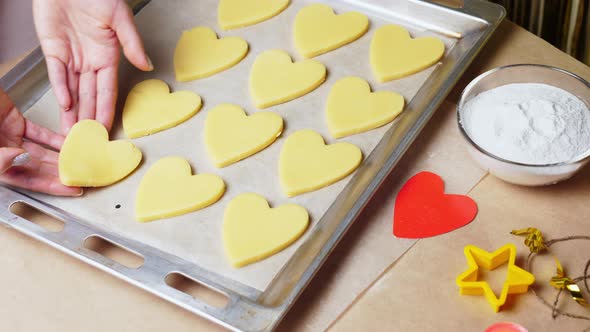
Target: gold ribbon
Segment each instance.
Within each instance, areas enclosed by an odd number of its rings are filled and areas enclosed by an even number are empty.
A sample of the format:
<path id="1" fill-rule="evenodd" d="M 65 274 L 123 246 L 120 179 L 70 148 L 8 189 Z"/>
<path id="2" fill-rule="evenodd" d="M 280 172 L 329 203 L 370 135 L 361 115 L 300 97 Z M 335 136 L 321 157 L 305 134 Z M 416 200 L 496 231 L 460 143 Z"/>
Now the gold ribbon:
<path id="1" fill-rule="evenodd" d="M 573 299 L 579 304 L 585 307 L 590 307 L 590 303 L 587 302 L 584 297 L 581 290 L 577 284 L 573 283 L 574 284 L 568 284 L 566 287 L 570 293 Z"/>
<path id="2" fill-rule="evenodd" d="M 551 278 L 549 282 L 555 289 L 567 289 L 574 300 L 579 304 L 585 307 L 590 307 L 590 303 L 586 301 L 580 288 L 571 278 L 567 277 L 563 268 L 559 260 L 555 256 L 556 266 L 556 275 Z M 521 236 L 525 236 L 525 244 L 532 253 L 538 253 L 548 249 L 548 248 L 543 239 L 542 232 L 536 228 L 531 227 L 523 229 L 510 231 L 512 235 Z"/>
<path id="3" fill-rule="evenodd" d="M 563 289 L 567 287 L 567 285 L 574 283 L 575 284 L 572 279 L 566 276 L 563 268 L 559 260 L 555 257 L 556 267 L 556 275 L 551 278 L 549 282 L 554 288 L 559 289 Z"/>
<path id="4" fill-rule="evenodd" d="M 579 304 L 585 307 L 590 307 L 590 303 L 586 301 L 581 290 L 577 284 L 570 278 L 566 276 L 563 268 L 561 264 L 557 258 L 555 258 L 556 264 L 556 275 L 550 279 L 550 284 L 557 289 L 567 289 L 574 300 Z"/>
<path id="5" fill-rule="evenodd" d="M 529 248 L 531 252 L 538 253 L 549 248 L 545 245 L 541 231 L 536 228 L 531 227 L 523 229 L 510 231 L 512 235 L 521 236 L 525 236 L 525 245 Z"/>

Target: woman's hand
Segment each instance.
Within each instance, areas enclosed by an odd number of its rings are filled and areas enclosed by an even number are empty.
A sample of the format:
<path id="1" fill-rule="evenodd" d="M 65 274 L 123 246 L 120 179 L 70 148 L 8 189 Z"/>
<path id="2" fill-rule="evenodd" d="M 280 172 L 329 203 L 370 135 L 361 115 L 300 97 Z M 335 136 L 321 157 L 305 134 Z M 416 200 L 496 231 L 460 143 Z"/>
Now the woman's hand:
<path id="1" fill-rule="evenodd" d="M 83 194 L 82 188 L 68 187 L 61 184 L 58 174 L 58 153 L 43 147 L 43 145 L 59 150 L 63 143 L 63 137 L 47 129 L 36 125 L 25 119 L 13 104 L 9 97 L 0 89 L 0 181 L 10 185 L 34 191 L 63 196 L 79 196 Z"/>
<path id="2" fill-rule="evenodd" d="M 85 119 L 95 119 L 102 123 L 110 130 L 114 118 L 117 93 L 117 76 L 121 45 L 126 58 L 136 67 L 145 71 L 153 70 L 153 66 L 145 51 L 141 40 L 134 24 L 132 12 L 124 0 L 33 0 L 33 7 L 35 23 L 42 49 L 45 55 L 49 77 L 59 104 L 63 109 L 61 119 L 62 129 L 66 134 L 77 121 Z"/>

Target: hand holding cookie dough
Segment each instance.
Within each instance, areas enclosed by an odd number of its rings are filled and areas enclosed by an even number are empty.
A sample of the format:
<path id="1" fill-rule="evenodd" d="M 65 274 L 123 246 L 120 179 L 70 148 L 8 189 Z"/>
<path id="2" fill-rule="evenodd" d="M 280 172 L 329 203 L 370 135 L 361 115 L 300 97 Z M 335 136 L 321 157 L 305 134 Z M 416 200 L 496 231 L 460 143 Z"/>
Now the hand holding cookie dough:
<path id="1" fill-rule="evenodd" d="M 21 188 L 55 195 L 70 196 L 79 196 L 83 193 L 80 188 L 63 186 L 60 182 L 58 174 L 58 153 L 48 148 L 59 150 L 63 143 L 63 137 L 45 128 L 39 126 L 24 118 L 7 94 L 0 90 L 0 182 Z"/>
<path id="2" fill-rule="evenodd" d="M 153 66 L 144 49 L 133 20 L 132 12 L 124 0 L 92 1 L 45 0 L 41 1 L 34 0 L 33 7 L 35 24 L 46 62 L 49 78 L 59 106 L 64 110 L 61 115 L 62 130 L 65 135 L 78 121 L 86 119 L 96 120 L 108 129 L 112 126 L 117 95 L 117 74 L 121 47 L 128 60 L 139 69 L 146 71 L 152 70 Z M 58 171 L 58 152 L 64 142 L 64 137 L 50 130 L 37 125 L 22 116 L 6 93 L 0 90 L 0 182 L 25 189 L 56 195 L 79 196 L 84 192 L 79 188 L 65 186 L 60 181 Z"/>

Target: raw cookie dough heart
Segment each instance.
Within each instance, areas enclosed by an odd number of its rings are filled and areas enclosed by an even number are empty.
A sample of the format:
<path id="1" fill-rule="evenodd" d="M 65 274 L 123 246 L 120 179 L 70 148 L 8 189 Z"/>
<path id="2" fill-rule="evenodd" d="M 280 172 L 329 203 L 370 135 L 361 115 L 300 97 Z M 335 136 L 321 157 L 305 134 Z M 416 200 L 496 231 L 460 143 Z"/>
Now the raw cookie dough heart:
<path id="1" fill-rule="evenodd" d="M 198 210 L 217 202 L 225 192 L 225 183 L 219 176 L 211 174 L 192 175 L 191 167 L 186 159 L 179 157 L 166 157 L 158 161 L 149 169 L 140 183 L 136 198 L 136 217 L 138 221 L 146 222 L 158 219 L 174 217 Z"/>
<path id="2" fill-rule="evenodd" d="M 316 190 L 334 183 L 351 174 L 360 164 L 362 160 L 362 151 L 354 145 L 349 143 L 338 143 L 326 146 L 321 135 L 311 130 L 300 130 L 289 136 L 283 146 L 279 158 L 279 174 L 283 191 L 290 197 Z"/>
<path id="3" fill-rule="evenodd" d="M 201 107 L 201 97 L 194 93 L 189 91 L 182 91 L 170 93 L 168 86 L 165 82 L 155 79 L 151 79 L 139 83 L 133 87 L 126 100 L 122 115 L 124 131 L 127 137 L 132 138 L 136 138 L 148 135 L 171 128 L 187 120 L 197 113 Z"/>
<path id="4" fill-rule="evenodd" d="M 83 120 L 73 126 L 65 140 L 59 156 L 59 174 L 61 182 L 66 186 L 95 187 L 107 186 L 119 181 L 124 178 L 137 168 L 142 158 L 142 152 L 131 143 L 126 141 L 117 141 L 109 142 L 108 132 L 104 126 L 95 120 Z"/>
<path id="5" fill-rule="evenodd" d="M 248 44 L 244 39 L 237 37 L 227 37 L 219 39 L 214 31 L 206 27 L 196 27 L 191 30 L 183 32 L 177 44 L 174 55 L 174 64 L 176 76 L 176 80 L 180 82 L 185 82 L 210 76 L 227 69 L 239 63 L 246 55 L 248 51 Z"/>
<path id="6" fill-rule="evenodd" d="M 387 25 L 378 29 L 375 33 L 372 40 L 370 48 L 370 63 L 377 78 L 380 82 L 384 82 L 408 76 L 423 70 L 435 64 L 443 57 L 445 50 L 445 45 L 440 39 L 433 37 L 425 37 L 412 39 L 408 31 L 402 27 L 395 25 Z"/>
<path id="7" fill-rule="evenodd" d="M 289 6 L 289 0 L 220 0 L 218 10 L 218 22 L 222 29 L 226 30 L 248 26 L 267 20 L 277 15 Z"/>
<path id="8" fill-rule="evenodd" d="M 338 138 L 363 132 L 382 126 L 392 121 L 402 112 L 405 102 L 403 96 L 396 93 L 386 91 L 382 91 L 371 93 L 371 89 L 368 83 L 363 79 L 356 77 L 346 77 L 336 82 L 333 87 L 328 97 L 326 114 L 329 130 L 334 137 Z"/>
<path id="9" fill-rule="evenodd" d="M 305 208 L 294 204 L 287 204 L 271 209 L 265 198 L 259 195 L 251 193 L 246 193 L 238 196 L 229 203 L 224 213 L 223 236 L 225 250 L 231 264 L 235 267 L 241 267 L 261 260 L 281 251 L 293 243 L 305 232 L 309 222 L 309 217 Z"/>
<path id="10" fill-rule="evenodd" d="M 317 61 L 313 60 L 309 60 L 293 63 L 290 56 L 286 52 L 279 50 L 270 50 L 259 55 L 255 61 L 250 76 L 250 90 L 256 107 L 260 108 L 264 108 L 283 103 L 295 99 L 308 93 L 314 90 L 324 82 L 326 75 L 326 69 L 324 65 Z"/>
<path id="11" fill-rule="evenodd" d="M 336 15 L 331 7 L 321 4 L 312 4 L 300 10 L 296 17 L 294 29 L 295 39 L 295 45 L 298 51 L 306 58 L 310 58 L 331 51 L 354 41 L 364 35 L 368 29 L 369 25 L 369 19 L 364 15 L 357 12 L 352 12 Z"/>
<path id="12" fill-rule="evenodd" d="M 262 150 L 273 143 L 281 133 L 283 128 L 283 119 L 277 114 L 270 112 L 259 112 L 249 116 L 238 106 L 231 104 L 222 104 L 209 111 L 205 124 L 205 142 L 209 156 L 214 162 L 217 167 L 224 167 L 246 158 Z"/>

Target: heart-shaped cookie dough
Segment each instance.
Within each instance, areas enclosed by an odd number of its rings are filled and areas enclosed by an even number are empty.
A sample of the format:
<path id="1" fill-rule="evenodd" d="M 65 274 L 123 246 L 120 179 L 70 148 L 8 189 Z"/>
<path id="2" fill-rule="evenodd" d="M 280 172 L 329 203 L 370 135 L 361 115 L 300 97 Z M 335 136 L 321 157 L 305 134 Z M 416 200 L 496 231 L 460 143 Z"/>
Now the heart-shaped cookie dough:
<path id="1" fill-rule="evenodd" d="M 123 122 L 123 126 L 126 136 L 130 138 L 136 138 L 156 133 L 173 127 L 187 120 L 197 113 L 201 107 L 201 97 L 194 93 L 189 91 L 182 91 L 170 93 L 168 86 L 165 82 L 155 79 L 150 79 L 139 83 L 133 87 L 128 96 L 125 103 L 122 116 Z"/>
<path id="2" fill-rule="evenodd" d="M 382 126 L 392 121 L 402 112 L 405 102 L 403 96 L 389 91 L 382 91 L 371 93 L 371 89 L 368 83 L 363 79 L 356 77 L 346 77 L 336 82 L 333 87 L 328 97 L 326 113 L 329 130 L 334 137 L 338 138 L 363 132 Z"/>
<path id="3" fill-rule="evenodd" d="M 309 217 L 305 208 L 294 204 L 287 204 L 271 209 L 265 198 L 259 195 L 251 193 L 246 193 L 238 196 L 229 203 L 224 213 L 223 236 L 225 250 L 231 264 L 235 267 L 241 267 L 264 259 L 282 250 L 292 244 L 305 232 L 309 222 Z"/>
<path id="4" fill-rule="evenodd" d="M 300 10 L 296 16 L 294 28 L 295 41 L 295 45 L 300 54 L 306 58 L 310 58 L 331 51 L 354 41 L 364 35 L 367 31 L 369 27 L 369 19 L 364 15 L 357 12 L 350 12 L 336 15 L 331 7 L 323 4 L 312 4 Z"/>
<path id="5" fill-rule="evenodd" d="M 290 56 L 286 52 L 279 50 L 269 50 L 259 55 L 255 61 L 250 76 L 250 90 L 255 104 L 257 108 L 264 108 L 283 103 L 295 99 L 312 91 L 322 84 L 325 80 L 326 74 L 326 69 L 324 65 L 317 61 L 313 60 L 309 60 L 293 63 Z"/>
<path id="6" fill-rule="evenodd" d="M 206 27 L 197 27 L 183 32 L 177 44 L 174 55 L 174 64 L 176 76 L 176 80 L 180 82 L 185 82 L 210 76 L 227 69 L 239 63 L 246 55 L 248 51 L 248 44 L 244 39 L 237 37 L 227 37 L 219 39 L 214 31 Z"/>
<path id="7" fill-rule="evenodd" d="M 435 64 L 443 57 L 445 50 L 445 45 L 440 39 L 433 37 L 424 37 L 412 39 L 408 31 L 402 27 L 395 25 L 387 25 L 379 28 L 375 33 L 372 40 L 370 48 L 370 63 L 377 78 L 380 82 L 384 82 L 408 76 L 423 70 Z"/>
<path id="8" fill-rule="evenodd" d="M 145 222 L 182 215 L 191 212 L 204 208 L 218 201 L 223 195 L 225 191 L 225 183 L 219 176 L 211 174 L 192 175 L 191 167 L 186 159 L 179 157 L 166 157 L 158 161 L 147 171 L 140 184 L 137 193 L 135 211 L 137 220 Z"/>
<path id="9" fill-rule="evenodd" d="M 277 15 L 289 6 L 289 0 L 220 0 L 218 10 L 218 22 L 222 29 L 226 30 L 248 26 L 267 20 Z"/>
<path id="10" fill-rule="evenodd" d="M 117 141 L 109 142 L 108 132 L 104 126 L 95 120 L 83 120 L 73 126 L 65 140 L 59 156 L 59 174 L 61 182 L 66 186 L 89 187 L 100 187 L 110 185 L 123 179 L 137 168 L 142 158 L 142 152 L 131 143 L 126 141 Z"/>
<path id="11" fill-rule="evenodd" d="M 248 157 L 262 150 L 273 143 L 281 133 L 283 128 L 283 119 L 277 114 L 270 112 L 259 112 L 249 116 L 238 106 L 231 104 L 221 104 L 208 112 L 205 124 L 205 142 L 209 156 L 214 162 L 217 167 L 223 167 L 239 161 Z"/>
<path id="12" fill-rule="evenodd" d="M 280 181 L 284 192 L 290 197 L 316 190 L 334 183 L 352 173 L 360 164 L 362 160 L 362 151 L 353 144 L 343 142 L 326 146 L 321 135 L 311 130 L 300 130 L 289 136 L 283 146 L 279 158 L 279 171 Z"/>

